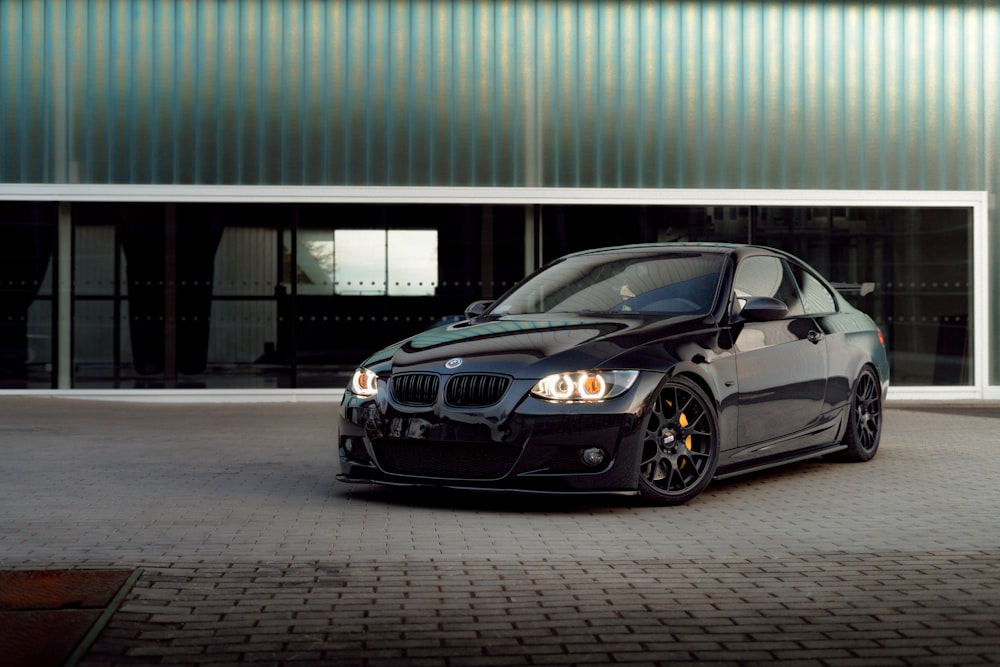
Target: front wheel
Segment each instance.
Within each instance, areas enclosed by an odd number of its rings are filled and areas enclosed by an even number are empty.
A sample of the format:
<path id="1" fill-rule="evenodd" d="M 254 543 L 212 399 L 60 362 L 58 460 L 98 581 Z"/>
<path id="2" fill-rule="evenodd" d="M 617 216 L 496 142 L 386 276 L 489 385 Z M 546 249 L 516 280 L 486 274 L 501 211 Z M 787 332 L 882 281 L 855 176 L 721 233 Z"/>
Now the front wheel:
<path id="1" fill-rule="evenodd" d="M 879 445 L 882 428 L 882 401 L 881 388 L 875 373 L 871 368 L 866 366 L 862 370 L 856 382 L 849 410 L 847 430 L 842 443 L 848 447 L 840 453 L 842 460 L 862 462 L 867 461 L 874 457 Z"/>
<path id="2" fill-rule="evenodd" d="M 678 505 L 691 500 L 705 488 L 713 476 L 717 465 L 719 450 L 718 421 L 714 404 L 697 384 L 684 377 L 668 378 L 661 387 L 648 411 L 643 432 L 643 449 L 640 462 L 639 492 L 646 501 L 661 505 Z"/>

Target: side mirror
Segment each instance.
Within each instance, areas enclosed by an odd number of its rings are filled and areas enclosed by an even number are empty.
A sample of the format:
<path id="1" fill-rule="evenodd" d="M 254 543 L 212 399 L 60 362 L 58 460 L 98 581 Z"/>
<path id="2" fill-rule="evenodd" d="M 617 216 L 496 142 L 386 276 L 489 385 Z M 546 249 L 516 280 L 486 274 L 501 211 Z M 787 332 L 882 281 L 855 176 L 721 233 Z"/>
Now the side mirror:
<path id="1" fill-rule="evenodd" d="M 482 316 L 485 311 L 492 305 L 493 301 L 491 300 L 480 300 L 472 303 L 465 309 L 464 314 L 468 320 L 472 320 Z"/>
<path id="2" fill-rule="evenodd" d="M 779 320 L 786 317 L 788 310 L 787 306 L 781 301 L 777 299 L 769 297 L 749 297 L 738 314 L 745 319 L 756 321 L 770 321 Z"/>

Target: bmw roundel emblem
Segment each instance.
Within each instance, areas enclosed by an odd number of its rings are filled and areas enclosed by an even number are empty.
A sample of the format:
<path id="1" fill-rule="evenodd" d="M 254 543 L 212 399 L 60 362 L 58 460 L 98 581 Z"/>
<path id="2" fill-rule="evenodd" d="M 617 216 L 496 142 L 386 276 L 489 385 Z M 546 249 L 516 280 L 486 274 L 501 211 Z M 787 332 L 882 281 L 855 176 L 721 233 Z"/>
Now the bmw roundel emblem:
<path id="1" fill-rule="evenodd" d="M 461 358 L 456 357 L 448 360 L 445 364 L 445 367 L 449 369 L 455 369 L 462 365 L 463 361 Z"/>

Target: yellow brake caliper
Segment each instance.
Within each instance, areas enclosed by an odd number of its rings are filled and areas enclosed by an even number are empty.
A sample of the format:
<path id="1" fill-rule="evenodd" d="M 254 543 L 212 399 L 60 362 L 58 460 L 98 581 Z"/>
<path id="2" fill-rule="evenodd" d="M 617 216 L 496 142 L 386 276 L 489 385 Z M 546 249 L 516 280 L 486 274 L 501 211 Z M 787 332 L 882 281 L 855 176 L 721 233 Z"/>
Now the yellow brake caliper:
<path id="1" fill-rule="evenodd" d="M 680 425 L 685 428 L 690 424 L 688 420 L 685 413 L 681 413 L 680 418 Z M 692 451 L 692 436 L 688 435 L 685 439 L 685 444 L 688 449 Z"/>
<path id="2" fill-rule="evenodd" d="M 681 413 L 679 419 L 679 423 L 682 428 L 685 428 L 690 424 L 685 413 Z M 692 452 L 692 436 L 689 435 L 685 438 L 684 443 L 688 450 Z M 679 467 L 683 468 L 686 464 L 686 459 L 682 459 L 680 462 Z M 673 407 L 673 403 L 665 399 L 664 401 L 667 406 Z"/>

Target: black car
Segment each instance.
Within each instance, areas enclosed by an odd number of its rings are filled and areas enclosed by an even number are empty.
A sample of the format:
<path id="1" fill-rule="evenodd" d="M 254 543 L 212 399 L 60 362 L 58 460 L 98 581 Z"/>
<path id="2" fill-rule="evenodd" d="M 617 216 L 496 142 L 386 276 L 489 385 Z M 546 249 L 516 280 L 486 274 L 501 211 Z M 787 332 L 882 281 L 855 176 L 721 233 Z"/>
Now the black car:
<path id="1" fill-rule="evenodd" d="M 593 250 L 565 256 L 534 273 L 494 302 L 474 302 L 465 321 L 423 332 L 374 354 L 356 371 L 343 397 L 339 435 L 341 481 L 556 493 L 632 493 L 658 504 L 682 504 L 697 495 L 711 480 L 829 453 L 854 462 L 872 459 L 879 445 L 889 372 L 883 337 L 875 324 L 805 263 L 785 253 L 764 247 L 718 244 L 653 244 Z"/>

